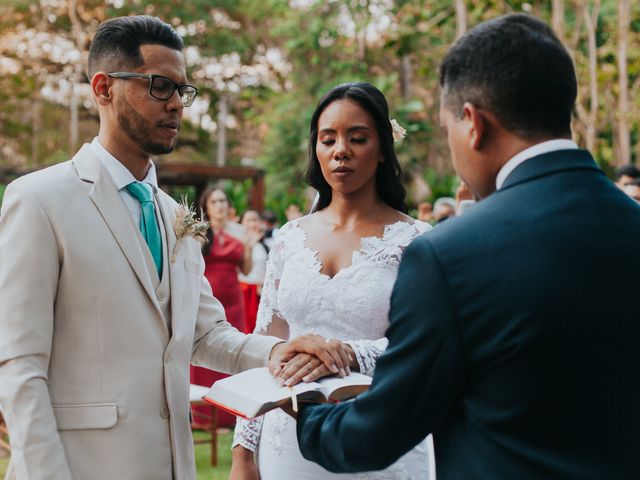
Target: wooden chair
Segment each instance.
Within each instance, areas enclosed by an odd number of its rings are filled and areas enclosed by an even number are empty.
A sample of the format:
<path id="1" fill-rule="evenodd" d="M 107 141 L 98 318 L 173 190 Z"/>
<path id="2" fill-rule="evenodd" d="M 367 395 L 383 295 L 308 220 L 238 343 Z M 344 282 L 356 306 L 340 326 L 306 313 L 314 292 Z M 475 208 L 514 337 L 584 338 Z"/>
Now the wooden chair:
<path id="1" fill-rule="evenodd" d="M 204 414 L 194 411 L 192 413 L 193 417 L 192 424 L 206 424 L 210 425 L 207 431 L 209 437 L 202 439 L 195 439 L 194 444 L 196 445 L 209 443 L 211 446 L 211 466 L 217 466 L 217 410 L 214 406 L 202 400 L 202 397 L 210 390 L 206 387 L 190 384 L 190 403 L 194 406 L 204 406 L 209 408 L 210 414 Z"/>

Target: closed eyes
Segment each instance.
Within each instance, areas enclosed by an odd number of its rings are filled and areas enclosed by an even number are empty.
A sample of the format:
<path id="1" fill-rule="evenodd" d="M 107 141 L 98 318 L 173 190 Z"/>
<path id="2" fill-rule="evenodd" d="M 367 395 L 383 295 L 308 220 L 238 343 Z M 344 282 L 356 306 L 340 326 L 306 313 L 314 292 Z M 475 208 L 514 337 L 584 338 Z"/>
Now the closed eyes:
<path id="1" fill-rule="evenodd" d="M 350 141 L 357 144 L 363 144 L 367 142 L 369 140 L 366 138 L 351 138 Z M 329 146 L 334 144 L 335 143 L 335 139 L 324 139 L 326 140 L 321 140 L 320 143 L 326 146 Z"/>

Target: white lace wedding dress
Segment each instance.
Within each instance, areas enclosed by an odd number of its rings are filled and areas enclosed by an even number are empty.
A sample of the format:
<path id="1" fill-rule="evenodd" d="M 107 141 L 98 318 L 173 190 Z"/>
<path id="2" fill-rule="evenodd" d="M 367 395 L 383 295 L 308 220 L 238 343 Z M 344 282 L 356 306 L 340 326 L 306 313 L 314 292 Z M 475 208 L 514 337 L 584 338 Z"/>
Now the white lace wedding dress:
<path id="1" fill-rule="evenodd" d="M 389 301 L 403 250 L 416 236 L 430 228 L 428 224 L 417 222 L 413 224 L 401 221 L 386 226 L 382 237 L 366 237 L 361 239 L 361 250 L 353 252 L 352 265 L 340 270 L 333 278 L 321 273 L 322 267 L 316 252 L 307 247 L 305 232 L 296 220 L 281 227 L 269 257 L 256 326 L 256 333 L 281 335 L 288 330 L 290 338 L 307 333 L 313 333 L 347 342 L 354 350 L 362 373 L 373 375 L 377 358 L 386 349 L 387 341 L 383 336 L 388 324 Z M 238 419 L 233 445 L 240 445 L 257 452 L 258 466 L 262 480 L 343 479 L 386 479 L 401 480 L 434 479 L 432 446 L 425 440 L 384 471 L 355 474 L 334 474 L 303 458 L 298 447 L 295 421 L 279 409 L 251 421 Z"/>

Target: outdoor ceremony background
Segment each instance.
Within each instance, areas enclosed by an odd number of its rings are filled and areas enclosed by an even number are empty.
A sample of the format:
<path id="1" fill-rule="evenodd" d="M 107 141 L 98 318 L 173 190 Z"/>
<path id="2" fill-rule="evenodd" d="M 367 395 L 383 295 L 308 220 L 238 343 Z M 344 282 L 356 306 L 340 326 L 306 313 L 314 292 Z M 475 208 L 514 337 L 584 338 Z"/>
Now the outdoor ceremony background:
<path id="1" fill-rule="evenodd" d="M 308 121 L 320 96 L 338 83 L 362 80 L 375 84 L 387 95 L 393 116 L 407 129 L 408 135 L 396 148 L 405 170 L 410 204 L 452 194 L 455 183 L 446 142 L 438 121 L 438 67 L 449 46 L 463 32 L 479 22 L 509 12 L 530 12 L 548 21 L 571 52 L 578 70 L 579 96 L 573 124 L 574 140 L 591 151 L 608 175 L 618 166 L 640 160 L 640 2 L 629 0 L 480 1 L 400 0 L 191 0 L 187 2 L 128 0 L 0 0 L 0 204 L 4 190 L 2 175 L 36 169 L 65 160 L 98 132 L 98 119 L 84 71 L 89 41 L 98 24 L 109 17 L 133 13 L 157 15 L 173 25 L 184 38 L 189 80 L 200 89 L 197 102 L 186 111 L 176 150 L 157 161 L 256 166 L 266 171 L 266 206 L 281 215 L 290 202 L 305 207 L 304 171 L 307 160 Z M 239 212 L 246 208 L 249 182 L 227 182 L 226 189 Z M 225 478 L 229 460 L 228 433 L 220 450 L 223 463 L 216 478 Z M 199 447 L 199 476 L 209 478 L 207 451 Z M 7 459 L 0 459 L 0 474 L 6 467 Z"/>
<path id="2" fill-rule="evenodd" d="M 530 12 L 548 21 L 568 47 L 576 62 L 580 91 L 573 128 L 576 142 L 592 151 L 603 169 L 610 174 L 615 167 L 640 158 L 640 2 L 605 0 L 501 1 L 379 0 L 192 0 L 188 2 L 128 0 L 0 0 L 0 168 L 24 171 L 66 160 L 97 132 L 98 120 L 85 74 L 86 56 L 92 33 L 100 22 L 113 16 L 140 13 L 156 15 L 171 23 L 185 39 L 189 80 L 201 90 L 196 103 L 186 111 L 176 150 L 159 161 L 258 166 L 266 171 L 266 205 L 281 215 L 288 203 L 305 204 L 303 175 L 307 154 L 308 121 L 319 97 L 331 87 L 344 81 L 365 80 L 377 85 L 388 97 L 392 114 L 408 130 L 408 137 L 396 147 L 405 170 L 410 204 L 450 194 L 454 181 L 445 139 L 438 124 L 438 67 L 449 46 L 462 32 L 479 22 L 509 12 Z M 238 211 L 246 208 L 248 183 L 226 184 Z M 0 180 L 0 201 L 4 189 Z"/>

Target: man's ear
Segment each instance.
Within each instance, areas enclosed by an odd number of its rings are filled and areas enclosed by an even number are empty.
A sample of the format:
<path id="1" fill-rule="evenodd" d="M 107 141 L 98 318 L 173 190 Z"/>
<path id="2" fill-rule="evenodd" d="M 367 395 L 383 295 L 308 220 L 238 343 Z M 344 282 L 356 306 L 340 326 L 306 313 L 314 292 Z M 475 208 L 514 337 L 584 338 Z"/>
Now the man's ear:
<path id="1" fill-rule="evenodd" d="M 112 100 L 111 87 L 108 75 L 104 72 L 98 72 L 94 74 L 91 80 L 91 88 L 93 96 L 98 105 L 98 106 L 110 104 Z"/>
<path id="2" fill-rule="evenodd" d="M 463 119 L 468 122 L 469 128 L 469 146 L 475 150 L 479 150 L 483 143 L 484 138 L 486 134 L 487 120 L 480 110 L 473 104 L 469 102 L 465 102 L 463 106 Z"/>

